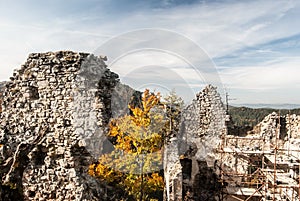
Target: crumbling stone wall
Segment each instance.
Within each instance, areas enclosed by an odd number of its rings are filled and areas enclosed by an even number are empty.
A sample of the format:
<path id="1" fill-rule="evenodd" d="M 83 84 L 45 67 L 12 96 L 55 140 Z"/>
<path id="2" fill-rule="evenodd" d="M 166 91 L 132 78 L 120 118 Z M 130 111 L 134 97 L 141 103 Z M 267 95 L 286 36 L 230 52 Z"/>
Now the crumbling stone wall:
<path id="1" fill-rule="evenodd" d="M 262 121 L 257 124 L 252 130 L 245 135 L 245 137 L 253 137 L 265 139 L 260 141 L 251 141 L 247 140 L 239 142 L 239 148 L 242 150 L 255 150 L 262 151 L 262 149 L 267 150 L 273 149 L 276 143 L 277 143 L 278 148 L 283 148 L 284 143 L 289 139 L 296 139 L 300 137 L 296 135 L 300 129 L 298 128 L 299 124 L 298 115 L 286 115 L 282 116 L 274 112 L 265 117 Z M 234 144 L 234 142 L 231 143 Z"/>
<path id="2" fill-rule="evenodd" d="M 193 101 L 191 105 L 187 106 L 182 113 L 179 132 L 170 143 L 166 144 L 166 149 L 176 151 L 175 146 L 179 152 L 175 153 L 174 152 L 172 157 L 169 155 L 166 162 L 168 164 L 165 168 L 165 175 L 167 187 L 167 191 L 165 195 L 166 200 L 215 200 L 218 195 L 218 177 L 216 174 L 215 157 L 214 153 L 220 139 L 220 137 L 226 130 L 226 123 L 225 125 L 226 113 L 225 108 L 215 87 L 209 85 L 201 91 Z M 180 193 L 181 198 L 176 199 Z M 175 168 L 179 166 L 180 164 L 180 168 Z"/>
<path id="3" fill-rule="evenodd" d="M 288 134 L 290 138 L 299 139 L 300 139 L 300 115 L 296 115 L 295 114 L 291 115 L 287 115 L 286 118 L 286 127 L 289 132 L 289 134 Z"/>
<path id="4" fill-rule="evenodd" d="M 197 159 L 206 159 L 208 154 L 212 151 L 218 141 L 219 136 L 223 133 L 226 128 L 225 122 L 226 116 L 226 112 L 220 96 L 217 91 L 215 87 L 208 85 L 199 93 L 197 95 L 196 99 L 183 111 L 182 115 L 180 135 L 184 143 L 190 146 L 195 143 L 196 143 L 198 150 L 196 154 Z"/>
<path id="5" fill-rule="evenodd" d="M 264 137 L 269 140 L 271 140 L 276 136 L 278 123 L 278 119 L 279 117 L 277 113 L 273 112 L 273 113 L 265 117 L 262 122 L 261 122 L 257 125 L 255 127 L 256 133 L 262 137 Z"/>
<path id="6" fill-rule="evenodd" d="M 3 94 L 5 86 L 5 82 L 0 82 L 0 112 L 2 112 L 2 104 Z"/>
<path id="7" fill-rule="evenodd" d="M 1 161 L 2 191 L 8 190 L 2 193 L 2 200 L 99 200 L 103 199 L 113 200 L 118 198 L 108 198 L 101 183 L 87 174 L 88 167 L 98 155 L 96 151 L 102 147 L 103 137 L 107 124 L 112 115 L 111 102 L 114 87 L 118 84 L 118 76 L 107 68 L 103 59 L 89 54 L 66 51 L 31 54 L 21 69 L 15 71 L 4 93 L 2 106 L 0 134 L 1 154 Z"/>
<path id="8" fill-rule="evenodd" d="M 242 153 L 255 152 L 259 153 L 261 151 L 269 151 L 275 148 L 276 141 L 278 148 L 283 148 L 284 141 L 287 140 L 286 137 L 287 132 L 286 129 L 286 121 L 285 117 L 280 117 L 277 113 L 273 112 L 265 117 L 262 121 L 255 126 L 252 131 L 248 132 L 248 134 L 245 134 L 245 140 L 242 136 L 239 139 L 232 135 L 228 135 L 224 144 L 225 148 L 228 153 L 223 154 L 223 169 L 228 171 L 233 170 L 238 173 L 244 173 L 251 169 L 249 165 L 249 155 L 243 154 L 239 157 L 235 156 L 232 152 L 236 151 Z M 242 178 L 237 178 L 240 180 L 237 183 L 241 181 Z M 258 158 L 258 161 L 261 161 L 261 158 Z M 277 139 L 275 138 L 277 134 Z M 280 127 L 280 133 L 279 129 Z M 254 161 L 251 162 L 254 163 Z"/>

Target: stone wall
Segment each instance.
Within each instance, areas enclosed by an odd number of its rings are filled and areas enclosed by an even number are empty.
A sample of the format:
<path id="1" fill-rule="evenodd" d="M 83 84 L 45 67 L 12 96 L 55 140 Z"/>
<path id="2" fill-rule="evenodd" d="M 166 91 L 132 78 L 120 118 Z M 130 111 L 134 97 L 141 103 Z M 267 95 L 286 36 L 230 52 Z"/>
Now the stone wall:
<path id="1" fill-rule="evenodd" d="M 286 127 L 289 131 L 288 135 L 291 137 L 289 138 L 300 139 L 300 115 L 296 115 L 294 114 L 292 115 L 287 115 L 286 118 Z"/>
<path id="2" fill-rule="evenodd" d="M 117 100 L 122 99 L 123 105 L 127 105 L 131 95 L 121 95 L 113 89 L 117 86 L 122 88 L 118 81 L 118 75 L 110 71 L 106 66 L 103 59 L 89 54 L 66 51 L 30 54 L 26 62 L 20 69 L 16 70 L 8 83 L 3 97 L 0 132 L 1 158 L 2 193 L 2 200 L 103 200 L 118 200 L 118 198 L 108 197 L 107 192 L 114 191 L 87 174 L 88 166 L 100 155 L 104 139 L 103 134 L 106 130 L 106 126 L 113 114 L 112 109 L 112 95 Z M 119 113 L 126 112 L 123 106 L 119 106 L 118 101 L 114 103 Z M 131 94 L 132 90 L 127 87 L 127 92 Z"/>
<path id="3" fill-rule="evenodd" d="M 172 151 L 165 160 L 166 165 L 165 167 L 166 191 L 165 196 L 166 200 L 214 200 L 217 198 L 219 185 L 217 181 L 219 177 L 216 175 L 215 156 L 215 150 L 220 140 L 221 135 L 226 131 L 226 112 L 220 96 L 215 87 L 209 85 L 200 92 L 190 105 L 183 110 L 181 117 L 179 133 L 167 144 L 165 149 Z"/>
<path id="4" fill-rule="evenodd" d="M 2 112 L 2 105 L 3 93 L 5 88 L 6 82 L 0 82 L 0 112 Z"/>

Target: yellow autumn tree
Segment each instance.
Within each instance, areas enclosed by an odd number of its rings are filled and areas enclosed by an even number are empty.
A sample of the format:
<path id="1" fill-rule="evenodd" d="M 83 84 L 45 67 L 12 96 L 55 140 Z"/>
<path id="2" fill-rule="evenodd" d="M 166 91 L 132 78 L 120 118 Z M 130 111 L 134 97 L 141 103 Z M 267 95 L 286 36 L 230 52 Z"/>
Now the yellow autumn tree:
<path id="1" fill-rule="evenodd" d="M 160 100 L 160 94 L 151 94 L 147 88 L 142 95 L 142 108 L 130 106 L 128 106 L 131 111 L 132 115 L 124 115 L 126 116 L 111 121 L 108 136 L 111 139 L 115 149 L 110 153 L 102 155 L 99 159 L 97 163 L 89 165 L 89 174 L 102 180 L 107 182 L 109 184 L 117 186 L 123 189 L 136 200 L 144 201 L 157 198 L 158 192 L 162 192 L 164 187 L 164 181 L 160 171 L 162 168 L 162 157 L 163 135 L 166 122 L 162 113 L 162 108 L 158 107 L 158 104 Z"/>

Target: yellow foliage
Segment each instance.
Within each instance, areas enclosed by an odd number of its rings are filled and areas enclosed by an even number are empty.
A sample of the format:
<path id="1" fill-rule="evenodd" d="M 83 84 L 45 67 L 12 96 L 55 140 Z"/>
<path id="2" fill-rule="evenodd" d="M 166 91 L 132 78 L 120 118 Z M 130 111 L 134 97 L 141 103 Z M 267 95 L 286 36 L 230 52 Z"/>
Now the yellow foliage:
<path id="1" fill-rule="evenodd" d="M 112 183 L 124 189 L 130 195 L 136 198 L 140 198 L 142 190 L 143 200 L 149 200 L 148 198 L 150 193 L 158 191 L 162 191 L 164 186 L 163 177 L 157 173 L 157 166 L 162 165 L 162 162 L 163 130 L 165 123 L 163 115 L 151 110 L 156 107 L 160 100 L 160 94 L 151 94 L 147 88 L 142 95 L 142 108 L 128 106 L 132 113 L 132 115 L 126 115 L 118 119 L 114 119 L 110 122 L 108 135 L 114 139 L 114 144 L 115 150 L 111 153 L 102 155 L 99 159 L 97 164 L 90 165 L 88 173 L 92 176 L 96 177 L 109 183 Z"/>

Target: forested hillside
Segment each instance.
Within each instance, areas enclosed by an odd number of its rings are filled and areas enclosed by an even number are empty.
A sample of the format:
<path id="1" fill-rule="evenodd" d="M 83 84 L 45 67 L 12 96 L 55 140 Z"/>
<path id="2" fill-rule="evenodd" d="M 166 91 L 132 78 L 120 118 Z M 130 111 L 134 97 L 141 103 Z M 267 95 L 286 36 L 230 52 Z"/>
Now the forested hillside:
<path id="1" fill-rule="evenodd" d="M 275 112 L 281 115 L 291 114 L 295 114 L 300 115 L 300 108 L 288 110 L 289 109 L 281 109 L 263 108 L 259 108 L 253 109 L 255 108 L 241 107 L 236 107 L 230 106 L 229 108 L 229 112 L 231 119 L 231 120 L 228 126 L 229 126 L 229 134 L 239 135 L 247 133 L 245 132 L 253 129 L 252 128 L 264 119 L 264 117 L 273 112 Z"/>

